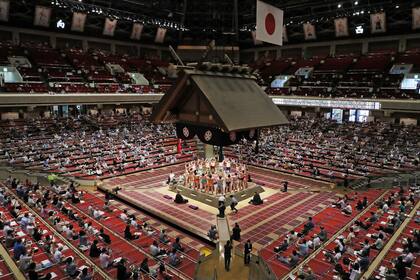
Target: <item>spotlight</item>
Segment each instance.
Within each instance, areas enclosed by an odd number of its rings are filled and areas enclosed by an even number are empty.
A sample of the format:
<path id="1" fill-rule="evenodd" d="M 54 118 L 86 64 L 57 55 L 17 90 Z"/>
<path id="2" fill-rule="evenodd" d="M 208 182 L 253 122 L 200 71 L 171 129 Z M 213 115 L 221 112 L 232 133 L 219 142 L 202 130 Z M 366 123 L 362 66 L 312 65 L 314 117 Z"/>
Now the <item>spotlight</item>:
<path id="1" fill-rule="evenodd" d="M 342 4 L 340 2 L 337 6 L 337 8 L 341 8 L 342 6 Z"/>
<path id="2" fill-rule="evenodd" d="M 397 9 L 401 6 L 398 5 L 396 5 L 395 8 Z"/>
<path id="3" fill-rule="evenodd" d="M 356 1 L 355 0 L 354 5 L 358 5 L 358 1 Z"/>

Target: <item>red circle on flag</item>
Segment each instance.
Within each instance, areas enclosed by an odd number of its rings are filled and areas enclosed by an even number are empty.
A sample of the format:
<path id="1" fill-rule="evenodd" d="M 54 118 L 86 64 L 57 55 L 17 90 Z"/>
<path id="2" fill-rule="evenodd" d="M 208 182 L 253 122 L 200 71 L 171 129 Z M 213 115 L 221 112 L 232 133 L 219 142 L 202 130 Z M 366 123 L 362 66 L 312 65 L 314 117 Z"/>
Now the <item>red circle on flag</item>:
<path id="1" fill-rule="evenodd" d="M 275 25 L 276 25 L 274 16 L 270 13 L 268 13 L 265 18 L 265 26 L 266 32 L 270 35 L 272 35 L 275 31 Z"/>

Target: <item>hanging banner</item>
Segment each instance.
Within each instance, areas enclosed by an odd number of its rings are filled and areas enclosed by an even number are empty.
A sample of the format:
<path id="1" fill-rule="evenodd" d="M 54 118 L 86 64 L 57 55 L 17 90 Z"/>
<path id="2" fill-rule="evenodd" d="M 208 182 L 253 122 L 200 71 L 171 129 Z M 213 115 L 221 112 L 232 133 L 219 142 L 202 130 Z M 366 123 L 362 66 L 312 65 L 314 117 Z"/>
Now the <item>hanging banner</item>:
<path id="1" fill-rule="evenodd" d="M 335 24 L 335 31 L 336 37 L 344 37 L 349 35 L 348 32 L 348 22 L 347 18 L 338 18 L 334 20 Z"/>
<path id="2" fill-rule="evenodd" d="M 385 13 L 383 12 L 379 13 L 373 14 L 370 15 L 371 21 L 371 33 L 382 33 L 386 32 L 386 28 Z"/>
<path id="3" fill-rule="evenodd" d="M 167 29 L 160 27 L 158 27 L 155 38 L 155 43 L 163 43 L 164 41 Z"/>
<path id="4" fill-rule="evenodd" d="M 84 32 L 85 24 L 87 15 L 85 13 L 75 12 L 74 11 L 73 16 L 71 30 L 72 31 L 80 32 Z"/>
<path id="5" fill-rule="evenodd" d="M 42 6 L 36 6 L 35 10 L 34 25 L 36 26 L 49 27 L 50 23 L 50 20 L 52 9 L 48 7 Z"/>
<path id="6" fill-rule="evenodd" d="M 103 35 L 110 36 L 114 36 L 114 34 L 117 24 L 117 20 L 115 19 L 106 18 L 105 21 L 103 32 Z"/>
<path id="7" fill-rule="evenodd" d="M 315 26 L 312 24 L 308 22 L 304 24 L 303 23 L 304 34 L 305 40 L 311 40 L 316 39 Z"/>
<path id="8" fill-rule="evenodd" d="M 0 21 L 8 22 L 7 21 L 9 20 L 9 16 L 10 2 L 9 0 L 0 0 Z"/>
<path id="9" fill-rule="evenodd" d="M 412 28 L 415 29 L 419 29 L 420 27 L 420 7 L 416 7 L 412 9 Z"/>
<path id="10" fill-rule="evenodd" d="M 249 141 L 253 141 L 258 138 L 258 134 L 256 129 L 252 129 L 244 131 L 230 132 L 224 132 L 217 128 L 198 126 L 182 123 L 176 123 L 176 128 L 177 138 L 184 140 L 192 139 L 196 136 L 204 143 L 217 146 L 226 146 L 230 145 L 237 144 L 240 140 L 245 139 Z"/>
<path id="11" fill-rule="evenodd" d="M 131 34 L 130 39 L 136 40 L 140 40 L 144 25 L 139 23 L 134 23 L 132 27 L 132 31 Z"/>

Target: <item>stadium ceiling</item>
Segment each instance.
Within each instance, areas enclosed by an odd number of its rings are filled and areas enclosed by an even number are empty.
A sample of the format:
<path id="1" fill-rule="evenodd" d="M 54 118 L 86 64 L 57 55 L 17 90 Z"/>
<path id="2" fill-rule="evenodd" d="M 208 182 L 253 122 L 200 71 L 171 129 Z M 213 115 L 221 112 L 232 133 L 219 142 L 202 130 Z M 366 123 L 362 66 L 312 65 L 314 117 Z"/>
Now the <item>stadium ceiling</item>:
<path id="1" fill-rule="evenodd" d="M 11 19 L 8 25 L 27 27 L 33 27 L 33 17 L 35 5 L 47 5 L 53 7 L 52 21 L 60 19 L 71 21 L 71 12 L 81 10 L 88 11 L 88 16 L 84 35 L 91 36 L 97 36 L 102 33 L 104 16 L 119 18 L 118 26 L 114 38 L 123 40 L 129 38 L 133 21 L 144 22 L 145 26 L 141 40 L 145 43 L 152 43 L 158 25 L 169 28 L 165 42 L 173 45 L 182 44 L 195 44 L 206 45 L 209 41 L 214 39 L 218 45 L 239 45 L 243 47 L 253 47 L 251 32 L 255 27 L 255 12 L 256 0 L 79 0 L 16 0 L 11 3 Z M 302 23 L 311 22 L 316 26 L 317 41 L 335 40 L 334 19 L 338 17 L 348 17 L 350 37 L 364 37 L 371 36 L 368 31 L 364 35 L 354 34 L 355 27 L 361 25 L 368 28 L 370 24 L 370 13 L 386 11 L 387 31 L 385 35 L 411 33 L 411 9 L 420 5 L 420 0 L 344 0 L 340 1 L 332 0 L 266 0 L 266 2 L 283 9 L 285 13 L 284 21 L 287 29 L 288 44 L 304 42 Z"/>

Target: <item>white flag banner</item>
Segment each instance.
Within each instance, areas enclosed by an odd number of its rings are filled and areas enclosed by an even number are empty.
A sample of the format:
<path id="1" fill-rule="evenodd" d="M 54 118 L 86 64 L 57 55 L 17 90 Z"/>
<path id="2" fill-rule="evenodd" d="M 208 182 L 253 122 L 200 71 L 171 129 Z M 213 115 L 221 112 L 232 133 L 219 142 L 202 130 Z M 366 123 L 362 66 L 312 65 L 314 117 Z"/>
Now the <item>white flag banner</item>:
<path id="1" fill-rule="evenodd" d="M 103 35 L 110 36 L 114 36 L 114 34 L 117 24 L 117 20 L 115 19 L 106 18 L 105 21 L 103 32 Z"/>
<path id="2" fill-rule="evenodd" d="M 167 29 L 160 27 L 158 27 L 155 38 L 155 42 L 158 43 L 162 43 L 164 42 Z"/>
<path id="3" fill-rule="evenodd" d="M 288 42 L 287 29 L 285 25 L 283 25 L 283 29 L 282 38 L 283 42 Z"/>
<path id="4" fill-rule="evenodd" d="M 344 37 L 349 35 L 348 30 L 348 22 L 347 18 L 338 18 L 334 20 L 335 24 L 335 31 L 336 37 Z"/>
<path id="5" fill-rule="evenodd" d="M 256 31 L 251 31 L 251 34 L 253 39 L 254 45 L 259 45 L 263 44 L 263 42 L 259 40 L 256 39 Z"/>
<path id="6" fill-rule="evenodd" d="M 412 9 L 412 28 L 415 29 L 419 29 L 420 27 L 420 7 L 416 7 Z"/>
<path id="7" fill-rule="evenodd" d="M 379 13 L 373 14 L 370 15 L 371 21 L 371 33 L 382 33 L 386 32 L 386 28 L 385 13 L 383 12 Z"/>
<path id="8" fill-rule="evenodd" d="M 10 2 L 9 0 L 0 0 L 0 21 L 5 21 L 5 22 L 9 20 L 9 16 Z"/>
<path id="9" fill-rule="evenodd" d="M 35 10 L 34 25 L 36 26 L 49 27 L 50 23 L 50 19 L 52 10 L 50 7 L 40 6 L 36 6 Z"/>
<path id="10" fill-rule="evenodd" d="M 71 30 L 73 31 L 82 32 L 84 31 L 85 25 L 86 20 L 87 16 L 85 13 L 75 12 L 74 11 L 73 16 Z"/>
<path id="11" fill-rule="evenodd" d="M 134 23 L 132 27 L 132 30 L 130 38 L 134 40 L 140 40 L 144 25 L 139 23 Z"/>
<path id="12" fill-rule="evenodd" d="M 311 40 L 316 39 L 316 35 L 315 26 L 312 24 L 308 22 L 304 24 L 303 23 L 304 34 L 305 40 Z"/>
<path id="13" fill-rule="evenodd" d="M 282 10 L 274 6 L 265 3 L 261 1 L 257 0 L 257 9 L 256 13 L 257 17 L 256 22 L 256 39 L 261 41 L 270 43 L 281 46 L 283 43 L 283 18 L 284 14 Z"/>

